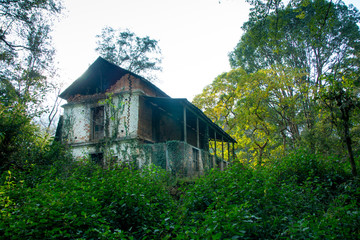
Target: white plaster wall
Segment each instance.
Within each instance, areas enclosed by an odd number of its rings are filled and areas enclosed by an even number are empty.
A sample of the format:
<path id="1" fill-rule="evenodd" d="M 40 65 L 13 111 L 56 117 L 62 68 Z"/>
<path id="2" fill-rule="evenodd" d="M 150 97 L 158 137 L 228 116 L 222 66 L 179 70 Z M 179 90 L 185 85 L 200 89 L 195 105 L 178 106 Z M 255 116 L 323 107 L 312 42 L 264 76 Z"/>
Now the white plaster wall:
<path id="1" fill-rule="evenodd" d="M 138 111 L 139 105 L 139 95 L 135 93 L 131 95 L 130 112 L 130 118 L 129 123 L 128 120 L 128 116 L 129 110 L 128 108 L 129 104 L 128 100 L 129 98 L 129 94 L 119 95 L 117 95 L 114 99 L 114 105 L 116 106 L 120 106 L 120 102 L 122 102 L 123 106 L 124 106 L 121 114 L 119 114 L 120 120 L 118 125 L 116 127 L 114 121 L 110 121 L 110 134 L 117 128 L 119 138 L 126 138 L 124 137 L 136 138 L 137 136 L 138 127 L 139 109 Z M 128 122 L 130 126 L 127 128 Z M 119 111 L 121 111 L 120 108 Z"/>
<path id="2" fill-rule="evenodd" d="M 105 112 L 108 111 L 110 115 L 109 130 L 110 138 L 113 137 L 113 133 L 117 130 L 117 134 L 118 140 L 114 139 L 115 141 L 111 147 L 107 149 L 100 149 L 100 152 L 104 152 L 104 156 L 117 156 L 119 161 L 129 161 L 129 156 L 136 155 L 138 156 L 137 161 L 138 165 L 142 165 L 145 160 L 140 150 L 127 142 L 121 141 L 123 139 L 136 138 L 138 129 L 139 107 L 139 93 L 134 92 L 131 97 L 130 110 L 129 132 L 127 133 L 125 125 L 128 123 L 128 104 L 129 94 L 119 95 L 114 95 L 112 104 L 113 104 L 114 109 L 118 111 L 115 118 L 111 119 L 111 112 L 109 110 L 109 106 L 105 105 Z M 104 100 L 100 100 L 93 103 L 73 103 L 64 105 L 64 124 L 67 118 L 71 124 L 68 128 L 64 126 L 63 130 L 69 130 L 69 132 L 63 134 L 68 136 L 67 143 L 70 144 L 72 153 L 75 158 L 89 157 L 91 153 L 99 153 L 99 146 L 95 147 L 97 144 L 90 141 L 91 127 L 91 108 L 103 105 L 100 103 Z M 116 123 L 114 119 L 120 119 Z"/>
<path id="3" fill-rule="evenodd" d="M 63 127 L 64 135 L 68 136 L 67 141 L 69 144 L 76 143 L 86 142 L 89 140 L 90 128 L 90 111 L 85 105 L 79 104 L 72 104 L 64 106 L 64 122 L 65 126 Z"/>
<path id="4" fill-rule="evenodd" d="M 108 137 L 113 137 L 116 132 L 118 133 L 116 134 L 118 138 L 124 138 L 126 134 L 125 130 L 126 116 L 125 117 L 126 110 L 126 106 L 125 97 L 121 95 L 115 95 L 117 96 L 113 96 L 112 105 L 114 106 L 104 106 L 108 109 L 106 109 L 110 115 L 109 132 L 110 136 Z M 112 112 L 116 110 L 116 113 Z"/>
<path id="5" fill-rule="evenodd" d="M 86 158 L 90 156 L 90 154 L 95 153 L 96 153 L 95 147 L 93 146 L 72 146 L 71 150 L 72 154 L 75 159 L 78 159 L 86 157 Z"/>
<path id="6" fill-rule="evenodd" d="M 138 146 L 136 140 L 129 141 L 120 141 L 113 144 L 110 148 L 104 149 L 100 149 L 100 150 L 104 155 L 105 166 L 109 164 L 109 160 L 116 157 L 117 161 L 116 164 L 124 163 L 128 165 L 135 165 L 140 168 L 144 167 L 145 163 L 150 163 L 151 159 L 147 156 L 142 148 Z M 80 159 L 86 158 L 90 159 L 90 155 L 94 153 L 99 153 L 99 149 L 96 149 L 95 144 L 83 145 L 85 146 L 74 145 L 71 149 L 73 157 L 77 160 L 82 160 Z"/>
<path id="7" fill-rule="evenodd" d="M 138 137 L 137 136 L 138 127 L 139 115 L 139 95 L 134 93 L 131 99 L 130 112 L 130 128 L 129 126 L 130 132 L 130 136 Z"/>

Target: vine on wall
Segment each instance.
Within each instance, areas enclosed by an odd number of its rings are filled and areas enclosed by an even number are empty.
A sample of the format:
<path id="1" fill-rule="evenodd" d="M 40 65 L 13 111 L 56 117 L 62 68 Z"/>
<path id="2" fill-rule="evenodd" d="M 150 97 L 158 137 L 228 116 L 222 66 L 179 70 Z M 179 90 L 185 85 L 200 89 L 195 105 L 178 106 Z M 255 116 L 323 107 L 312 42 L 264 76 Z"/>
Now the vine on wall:
<path id="1" fill-rule="evenodd" d="M 105 167 L 110 167 L 117 163 L 121 163 L 132 169 L 136 169 L 140 166 L 146 163 L 146 152 L 140 151 L 140 147 L 136 139 L 126 139 L 129 135 L 129 127 L 130 121 L 123 121 L 125 132 L 125 138 L 120 143 L 119 136 L 119 127 L 122 123 L 122 117 L 125 111 L 125 103 L 124 99 L 122 95 L 117 95 L 117 98 L 114 97 L 112 93 L 108 93 L 106 98 L 98 103 L 105 106 L 105 138 L 99 141 L 96 145 L 96 150 L 99 152 L 103 152 L 104 156 L 104 163 Z"/>
<path id="2" fill-rule="evenodd" d="M 129 129 L 128 122 L 123 118 L 127 108 L 124 100 L 124 96 L 119 94 L 115 96 L 113 93 L 107 93 L 106 98 L 97 102 L 97 105 L 104 105 L 104 138 L 97 141 L 96 143 L 86 146 L 87 152 L 95 151 L 95 153 L 102 153 L 104 167 L 111 168 L 117 165 L 122 164 L 127 167 L 133 169 L 137 169 L 142 166 L 147 165 L 151 163 L 169 171 L 174 175 L 182 177 L 187 176 L 193 176 L 198 174 L 211 168 L 211 160 L 207 151 L 200 150 L 198 163 L 194 162 L 193 153 L 193 146 L 180 141 L 169 141 L 165 143 L 145 144 L 140 143 L 137 139 L 130 139 L 128 130 L 125 133 L 125 139 L 120 138 L 120 129 L 121 124 L 126 125 L 124 129 Z M 64 131 L 67 135 L 63 136 L 67 139 L 74 139 L 74 125 L 75 121 L 74 109 L 70 108 L 67 114 L 64 123 Z M 201 165 L 197 169 L 194 164 Z"/>
<path id="3" fill-rule="evenodd" d="M 64 120 L 62 128 L 62 137 L 61 141 L 66 143 L 70 143 L 74 138 L 74 127 L 75 121 L 73 109 L 70 109 L 70 113 L 65 115 L 64 118 Z"/>

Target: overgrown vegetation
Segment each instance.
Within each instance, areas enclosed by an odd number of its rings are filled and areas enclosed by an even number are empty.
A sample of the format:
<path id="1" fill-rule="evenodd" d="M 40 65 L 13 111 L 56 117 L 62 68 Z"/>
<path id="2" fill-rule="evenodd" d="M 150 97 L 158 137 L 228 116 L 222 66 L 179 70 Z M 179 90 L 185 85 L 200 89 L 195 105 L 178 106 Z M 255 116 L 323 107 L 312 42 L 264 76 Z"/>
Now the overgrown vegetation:
<path id="1" fill-rule="evenodd" d="M 236 151 L 242 162 L 260 165 L 276 156 L 281 156 L 299 148 L 305 148 L 314 153 L 347 158 L 352 168 L 353 176 L 357 175 L 357 165 L 353 157 L 359 154 L 359 117 L 360 103 L 359 99 L 360 83 L 359 73 L 360 31 L 359 27 L 360 19 L 359 11 L 351 5 L 347 6 L 341 1 L 315 0 L 306 0 L 278 1 L 248 0 L 252 7 L 249 19 L 243 26 L 244 33 L 234 50 L 230 55 L 231 71 L 220 75 L 193 100 L 194 104 L 204 111 L 210 118 L 229 132 L 238 142 Z"/>
<path id="2" fill-rule="evenodd" d="M 280 238 L 293 239 L 360 239 L 360 180 L 352 176 L 349 166 L 342 161 L 308 153 L 304 151 L 299 151 L 286 157 L 268 162 L 266 166 L 253 168 L 236 163 L 224 172 L 213 170 L 194 181 L 177 180 L 163 170 L 152 167 L 141 170 L 131 170 L 120 166 L 113 169 L 104 169 L 87 161 L 75 162 L 66 157 L 56 162 L 49 168 L 40 170 L 36 168 L 26 174 L 17 170 L 10 170 L 2 175 L 0 197 L 1 210 L 0 235 L 2 239 L 164 239 L 276 239 Z"/>
<path id="3" fill-rule="evenodd" d="M 41 144 L 41 138 L 37 138 L 39 127 L 35 126 L 32 121 L 48 110 L 40 105 L 44 100 L 47 93 L 51 92 L 54 88 L 56 84 L 48 78 L 54 75 L 54 67 L 53 62 L 54 48 L 52 47 L 50 34 L 54 20 L 61 14 L 62 8 L 62 0 L 20 1 L 11 1 L 7 0 L 0 2 L 0 17 L 1 21 L 0 30 L 0 172 L 6 170 L 12 165 L 22 168 L 29 163 L 20 161 L 26 159 L 26 155 L 33 146 L 37 144 Z"/>
<path id="4" fill-rule="evenodd" d="M 360 239 L 360 183 L 356 167 L 359 161 L 359 35 L 359 11 L 340 2 L 333 3 L 325 0 L 291 1 L 287 7 L 279 1 L 266 1 L 254 0 L 250 20 L 244 25 L 245 33 L 230 59 L 234 69 L 221 75 L 195 99 L 195 103 L 239 141 L 237 152 L 238 161 L 223 172 L 211 170 L 196 180 L 177 179 L 164 170 L 153 166 L 130 170 L 128 165 L 112 165 L 101 167 L 87 160 L 73 161 L 65 146 L 55 143 L 33 123 L 34 117 L 41 113 L 36 107 L 47 91 L 50 83 L 46 78 L 52 51 L 47 38 L 50 27 L 46 13 L 55 17 L 61 10 L 60 1 L 5 1 L 0 4 L 0 11 L 8 30 L 1 28 L 0 53 L 0 239 Z M 157 42 L 147 39 L 137 39 L 131 32 L 119 37 L 133 41 L 146 41 L 144 49 L 156 49 Z M 114 38 L 112 29 L 104 31 L 104 46 Z M 159 165 L 164 165 L 163 159 L 158 158 Z M 108 111 L 110 118 L 115 116 Z"/>

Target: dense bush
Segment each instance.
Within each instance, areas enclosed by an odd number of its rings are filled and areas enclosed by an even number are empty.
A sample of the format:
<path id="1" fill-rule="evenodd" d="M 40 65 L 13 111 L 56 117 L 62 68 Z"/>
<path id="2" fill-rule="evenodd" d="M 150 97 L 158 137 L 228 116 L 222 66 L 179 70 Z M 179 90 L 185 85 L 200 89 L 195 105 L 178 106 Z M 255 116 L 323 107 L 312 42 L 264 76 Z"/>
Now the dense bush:
<path id="1" fill-rule="evenodd" d="M 184 231 L 175 233 L 178 239 L 275 239 L 279 238 L 302 239 L 360 239 L 360 233 L 360 183 L 358 179 L 353 179 L 342 163 L 329 159 L 324 159 L 319 156 L 310 155 L 305 152 L 298 152 L 265 166 L 254 169 L 240 165 L 234 165 L 225 172 L 213 171 L 208 175 L 197 180 L 196 184 L 188 188 L 183 198 L 183 216 L 182 221 Z"/>
<path id="2" fill-rule="evenodd" d="M 300 151 L 261 167 L 256 168 L 235 164 L 225 171 L 212 170 L 204 176 L 192 181 L 181 180 L 174 184 L 168 174 L 161 170 L 152 167 L 138 171 L 123 169 L 104 169 L 89 163 L 56 162 L 49 170 L 43 170 L 39 178 L 8 172 L 3 175 L 0 193 L 1 216 L 0 227 L 0 238 L 7 239 L 174 239 L 354 239 L 360 239 L 360 180 L 352 177 L 343 162 L 312 155 Z"/>
<path id="3" fill-rule="evenodd" d="M 141 171 L 132 171 L 125 169 L 106 170 L 94 165 L 88 164 L 75 164 L 57 177 L 52 177 L 58 169 L 52 168 L 49 175 L 34 187 L 30 188 L 23 187 L 21 182 L 15 184 L 12 180 L 10 171 L 8 175 L 8 179 L 2 187 L 2 205 L 0 229 L 0 235 L 4 238 L 19 239 L 23 238 L 30 239 L 71 239 L 75 238 L 90 239 L 100 239 L 123 238 L 127 236 L 134 236 L 141 238 L 146 235 L 150 237 L 154 234 L 161 235 L 161 219 L 166 218 L 167 211 L 171 209 L 172 200 L 165 190 L 163 182 L 167 175 L 162 171 L 152 168 Z"/>

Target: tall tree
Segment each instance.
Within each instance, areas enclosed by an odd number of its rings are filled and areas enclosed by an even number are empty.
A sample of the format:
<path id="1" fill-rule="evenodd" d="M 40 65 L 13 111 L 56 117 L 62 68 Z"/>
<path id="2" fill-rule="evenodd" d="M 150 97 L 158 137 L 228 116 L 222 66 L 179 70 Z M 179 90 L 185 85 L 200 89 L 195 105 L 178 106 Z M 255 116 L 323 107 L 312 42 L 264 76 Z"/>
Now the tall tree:
<path id="1" fill-rule="evenodd" d="M 299 93 L 295 93 L 292 89 L 294 84 L 290 79 L 301 79 L 305 73 L 279 67 L 276 71 L 272 69 L 258 71 L 254 73 L 246 73 L 246 71 L 240 68 L 231 71 L 220 75 L 208 86 L 198 95 L 194 98 L 193 103 L 200 108 L 217 123 L 227 130 L 237 140 L 238 156 L 243 157 L 249 162 L 260 165 L 268 159 L 270 155 L 276 155 L 283 154 L 284 150 L 294 148 L 298 139 L 300 138 L 300 131 L 297 127 L 297 123 L 302 120 L 297 108 L 300 102 Z"/>
<path id="2" fill-rule="evenodd" d="M 329 75 L 336 75 L 343 71 L 356 71 L 359 67 L 356 53 L 360 50 L 359 12 L 355 8 L 346 6 L 340 1 L 333 3 L 326 0 L 298 1 L 290 1 L 286 7 L 279 1 L 269 1 L 253 0 L 254 9 L 262 9 L 261 11 L 253 12 L 250 19 L 243 27 L 245 32 L 233 53 L 230 56 L 230 61 L 233 67 L 242 67 L 248 72 L 255 72 L 261 69 L 270 69 L 280 65 L 305 71 L 306 75 L 295 84 L 293 89 L 295 93 L 301 91 L 302 86 L 307 86 L 309 93 L 298 96 L 302 99 L 300 106 L 307 122 L 301 122 L 298 128 L 313 131 L 319 116 L 316 112 L 318 103 L 316 100 L 319 93 L 325 86 L 333 84 L 322 76 Z"/>
<path id="3" fill-rule="evenodd" d="M 233 67 L 242 67 L 248 72 L 253 72 L 262 69 L 267 69 L 274 65 L 285 65 L 289 67 L 297 68 L 306 70 L 309 75 L 309 80 L 322 86 L 321 75 L 327 73 L 338 70 L 341 65 L 350 61 L 354 58 L 354 54 L 359 48 L 359 28 L 357 24 L 360 18 L 359 13 L 355 8 L 345 6 L 341 1 L 337 4 L 323 0 L 314 0 L 312 1 L 293 1 L 285 8 L 275 11 L 263 18 L 257 19 L 252 18 L 242 26 L 245 32 L 237 46 L 230 56 L 230 61 Z M 257 3 L 262 1 L 253 1 Z"/>
<path id="4" fill-rule="evenodd" d="M 5 169 L 18 160 L 12 155 L 18 151 L 26 149 L 34 134 L 34 129 L 30 121 L 40 112 L 37 106 L 43 99 L 49 87 L 49 81 L 47 77 L 52 73 L 52 58 L 54 50 L 51 44 L 50 32 L 53 19 L 60 13 L 62 8 L 60 0 L 43 0 L 35 1 L 19 0 L 15 1 L 11 0 L 2 0 L 0 4 L 0 80 L 0 170 Z"/>
<path id="5" fill-rule="evenodd" d="M 327 76 L 327 81 L 332 83 L 322 90 L 319 95 L 325 108 L 327 108 L 330 112 L 330 118 L 331 120 L 337 128 L 339 134 L 346 146 L 353 176 L 357 176 L 357 168 L 354 155 L 352 135 L 351 131 L 354 124 L 359 117 L 360 103 L 360 79 L 359 74 L 353 73 L 349 75 L 345 74 L 341 74 L 341 76 L 333 75 Z"/>
<path id="6" fill-rule="evenodd" d="M 51 45 L 50 33 L 53 16 L 58 15 L 62 8 L 60 0 L 51 0 L 31 1 L 21 0 L 17 1 L 5 0 L 0 2 L 0 17 L 1 21 L 0 30 L 0 74 L 2 85 L 2 90 L 15 91 L 21 101 L 26 102 L 35 102 L 41 99 L 48 83 L 46 77 L 52 69 L 52 58 L 54 51 Z"/>
<path id="7" fill-rule="evenodd" d="M 272 142 L 282 140 L 283 149 L 293 149 L 299 145 L 308 147 L 314 152 L 329 150 L 334 151 L 331 147 L 326 149 L 321 149 L 340 137 L 343 143 L 351 143 L 345 136 L 351 137 L 351 128 L 360 123 L 352 117 L 356 107 L 344 108 L 349 102 L 356 103 L 359 96 L 354 93 L 358 87 L 355 83 L 345 90 L 347 98 L 342 97 L 339 103 L 330 105 L 338 107 L 336 116 L 343 120 L 336 125 L 342 129 L 350 128 L 346 131 L 338 131 L 339 136 L 330 128 L 324 128 L 324 123 L 328 126 L 335 121 L 329 121 L 332 109 L 325 104 L 325 96 L 344 92 L 331 88 L 335 82 L 342 83 L 342 73 L 353 76 L 358 76 L 359 65 L 360 33 L 358 24 L 360 20 L 359 13 L 355 8 L 346 6 L 340 1 L 333 3 L 326 0 L 305 0 L 291 1 L 286 6 L 280 1 L 272 1 L 252 0 L 253 8 L 249 21 L 242 26 L 245 32 L 235 49 L 230 55 L 230 62 L 233 68 L 243 68 L 248 75 L 245 80 L 235 81 L 237 86 L 244 88 L 235 97 L 233 101 L 235 108 L 242 110 L 231 116 L 238 121 L 245 118 L 236 114 L 254 116 L 255 122 L 249 129 L 253 132 L 261 127 L 272 126 L 272 131 L 265 131 L 256 138 L 262 137 L 262 141 L 253 139 L 251 143 L 260 142 L 265 144 L 258 144 L 258 150 L 262 146 L 269 147 L 266 141 Z M 205 100 L 209 102 L 220 103 L 222 94 L 215 91 L 211 94 L 216 100 Z M 258 115 L 261 108 L 266 112 L 266 117 Z M 257 78 L 261 72 L 263 75 L 261 80 Z M 245 108 L 239 108 L 240 104 L 244 104 Z M 254 86 L 250 90 L 245 86 Z M 245 133 L 243 127 L 238 130 Z M 246 81 L 245 85 L 239 82 Z M 330 98 L 326 98 L 327 104 Z"/>
<path id="8" fill-rule="evenodd" d="M 96 50 L 102 57 L 111 62 L 137 74 L 143 75 L 150 80 L 155 80 L 154 71 L 161 70 L 160 63 L 161 65 L 161 51 L 158 45 L 158 41 L 150 38 L 149 36 L 144 37 L 140 37 L 127 29 L 123 31 L 120 29 L 116 30 L 110 27 L 106 27 L 102 29 L 101 34 L 96 36 L 98 40 Z"/>

